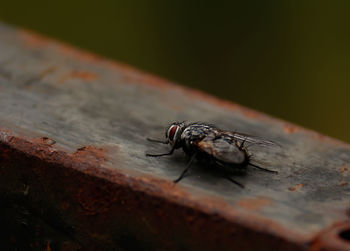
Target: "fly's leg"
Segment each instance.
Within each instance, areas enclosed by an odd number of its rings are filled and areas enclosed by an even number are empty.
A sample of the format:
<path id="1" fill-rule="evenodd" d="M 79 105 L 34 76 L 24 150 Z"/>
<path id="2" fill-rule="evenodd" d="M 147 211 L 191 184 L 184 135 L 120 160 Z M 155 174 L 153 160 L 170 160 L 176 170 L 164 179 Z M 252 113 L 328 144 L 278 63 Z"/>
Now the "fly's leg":
<path id="1" fill-rule="evenodd" d="M 168 140 L 164 141 L 155 139 L 147 138 L 148 141 L 158 143 L 167 144 L 170 142 Z"/>
<path id="2" fill-rule="evenodd" d="M 230 181 L 235 184 L 242 188 L 246 187 L 242 184 L 234 180 L 232 177 L 227 174 L 225 177 Z"/>
<path id="3" fill-rule="evenodd" d="M 174 183 L 178 183 L 182 178 L 183 180 L 183 178 L 188 171 L 192 163 L 196 156 L 196 153 L 192 155 L 189 162 L 188 163 L 186 167 L 181 174 L 175 181 L 174 179 Z"/>
<path id="4" fill-rule="evenodd" d="M 278 174 L 278 171 L 272 170 L 267 169 L 251 163 L 249 163 L 249 165 L 254 167 L 258 169 L 266 172 Z"/>
<path id="5" fill-rule="evenodd" d="M 173 153 L 175 149 L 175 144 L 170 151 L 171 152 L 160 154 L 146 154 L 147 157 L 157 157 L 169 155 L 173 154 Z"/>
<path id="6" fill-rule="evenodd" d="M 242 184 L 236 181 L 231 177 L 229 173 L 225 172 L 223 176 L 233 183 L 237 185 L 242 188 L 246 187 Z M 217 161 L 216 162 L 217 164 L 223 167 L 225 166 L 221 163 Z"/>

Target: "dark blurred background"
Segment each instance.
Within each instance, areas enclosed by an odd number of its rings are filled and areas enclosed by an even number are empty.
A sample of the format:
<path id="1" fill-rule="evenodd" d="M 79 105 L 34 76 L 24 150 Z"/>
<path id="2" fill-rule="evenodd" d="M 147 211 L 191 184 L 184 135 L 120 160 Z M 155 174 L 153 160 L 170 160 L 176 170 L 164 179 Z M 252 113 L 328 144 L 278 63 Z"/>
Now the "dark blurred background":
<path id="1" fill-rule="evenodd" d="M 72 44 L 104 56 L 118 60 L 182 84 L 187 85 L 301 125 L 343 140 L 350 142 L 350 118 L 349 114 L 350 102 L 350 73 L 349 68 L 350 52 L 349 13 L 350 1 L 335 2 L 329 1 L 211 1 L 131 1 L 107 0 L 93 1 L 69 0 L 53 1 L 41 0 L 39 1 L 2 1 L 0 8 L 0 21 L 30 29 Z"/>

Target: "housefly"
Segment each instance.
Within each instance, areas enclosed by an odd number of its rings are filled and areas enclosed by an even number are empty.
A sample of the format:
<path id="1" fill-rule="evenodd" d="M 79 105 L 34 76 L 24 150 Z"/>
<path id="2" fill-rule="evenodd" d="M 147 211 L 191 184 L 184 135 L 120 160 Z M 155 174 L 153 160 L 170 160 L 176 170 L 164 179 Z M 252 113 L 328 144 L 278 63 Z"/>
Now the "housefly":
<path id="1" fill-rule="evenodd" d="M 174 182 L 176 183 L 183 179 L 185 175 L 189 170 L 194 159 L 206 162 L 223 170 L 229 180 L 241 187 L 245 187 L 243 185 L 231 178 L 230 173 L 233 173 L 238 170 L 245 170 L 248 165 L 264 171 L 272 173 L 277 173 L 277 171 L 270 170 L 251 163 L 250 160 L 251 156 L 248 152 L 247 147 L 254 145 L 271 146 L 276 144 L 271 141 L 241 133 L 222 130 L 212 125 L 204 123 L 195 123 L 173 122 L 167 129 L 165 133 L 165 141 L 157 140 L 148 138 L 148 141 L 166 144 L 170 144 L 171 150 L 168 152 L 160 154 L 145 154 L 149 157 L 158 157 L 172 154 L 177 149 L 182 148 L 185 153 L 191 157 L 186 167 L 178 178 Z"/>

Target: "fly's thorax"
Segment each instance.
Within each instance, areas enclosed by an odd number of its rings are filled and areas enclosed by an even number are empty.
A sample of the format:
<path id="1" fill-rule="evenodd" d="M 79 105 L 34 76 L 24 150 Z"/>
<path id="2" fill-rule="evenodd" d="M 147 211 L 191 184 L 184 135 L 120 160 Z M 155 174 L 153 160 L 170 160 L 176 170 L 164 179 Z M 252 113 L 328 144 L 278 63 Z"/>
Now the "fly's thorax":
<path id="1" fill-rule="evenodd" d="M 207 136 L 210 130 L 211 129 L 207 126 L 199 124 L 194 124 L 190 125 L 185 128 L 184 129 L 182 134 L 181 135 L 181 139 L 184 140 L 196 140 L 201 139 L 206 136 Z"/>
<path id="2" fill-rule="evenodd" d="M 196 143 L 205 137 L 207 134 L 202 130 L 203 128 L 197 124 L 193 125 L 191 125 L 185 128 L 181 135 L 181 140 L 183 149 L 187 154 L 191 154 L 198 151 Z"/>

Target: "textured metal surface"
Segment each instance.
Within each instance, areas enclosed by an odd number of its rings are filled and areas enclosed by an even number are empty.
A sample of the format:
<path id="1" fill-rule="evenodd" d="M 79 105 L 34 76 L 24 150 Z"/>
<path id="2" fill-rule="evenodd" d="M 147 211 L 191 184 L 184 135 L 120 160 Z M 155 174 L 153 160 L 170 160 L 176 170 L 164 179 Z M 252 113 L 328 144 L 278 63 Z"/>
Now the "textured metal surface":
<path id="1" fill-rule="evenodd" d="M 61 248 L 68 244 L 70 249 L 86 248 L 123 249 L 140 247 L 152 249 L 202 249 L 272 249 L 295 250 L 331 248 L 341 250 L 350 249 L 350 242 L 346 234 L 340 234 L 349 229 L 350 189 L 350 146 L 343 143 L 228 102 L 223 101 L 197 91 L 181 87 L 117 63 L 108 61 L 34 34 L 0 25 L 0 192 L 4 203 L 10 207 L 25 208 L 29 213 L 24 216 L 19 209 L 18 217 L 37 225 L 28 215 L 34 215 L 61 234 L 56 241 L 54 232 L 51 237 L 38 235 L 39 242 L 27 241 L 33 248 L 41 248 L 51 244 Z M 166 146 L 146 142 L 145 137 L 162 138 L 164 129 L 170 122 L 183 120 L 211 122 L 224 129 L 234 130 L 264 137 L 278 143 L 281 147 L 269 149 L 250 147 L 254 162 L 280 172 L 275 175 L 249 168 L 246 174 L 234 178 L 247 187 L 241 189 L 214 172 L 202 169 L 196 163 L 189 176 L 175 186 L 172 182 L 181 173 L 188 159 L 180 150 L 172 156 L 156 159 L 145 158 L 145 152 L 161 152 L 169 150 Z M 10 236 L 14 244 L 17 236 Z"/>

